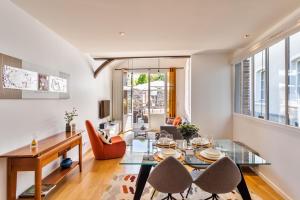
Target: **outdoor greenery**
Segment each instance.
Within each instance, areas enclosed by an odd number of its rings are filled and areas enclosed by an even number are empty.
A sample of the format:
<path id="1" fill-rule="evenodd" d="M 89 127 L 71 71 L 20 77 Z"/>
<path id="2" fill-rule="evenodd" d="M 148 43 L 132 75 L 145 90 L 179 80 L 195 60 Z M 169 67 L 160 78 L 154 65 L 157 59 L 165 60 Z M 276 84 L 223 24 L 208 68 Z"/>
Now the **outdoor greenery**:
<path id="1" fill-rule="evenodd" d="M 138 78 L 135 80 L 134 81 L 136 85 L 144 84 L 148 82 L 148 75 L 143 73 L 144 74 L 140 74 Z"/>
<path id="2" fill-rule="evenodd" d="M 147 73 L 143 73 L 141 74 L 140 74 L 138 78 L 134 80 L 133 79 L 134 85 L 138 85 L 148 83 L 148 75 Z M 157 74 L 151 74 L 150 77 L 150 82 L 157 81 L 164 81 L 164 74 L 159 73 Z"/>

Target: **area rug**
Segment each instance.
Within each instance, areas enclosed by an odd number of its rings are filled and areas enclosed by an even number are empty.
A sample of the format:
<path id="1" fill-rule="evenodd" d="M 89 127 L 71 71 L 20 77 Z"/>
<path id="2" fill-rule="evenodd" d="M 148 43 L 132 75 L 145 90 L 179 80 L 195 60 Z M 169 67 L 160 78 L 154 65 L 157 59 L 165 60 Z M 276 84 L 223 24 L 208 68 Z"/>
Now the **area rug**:
<path id="1" fill-rule="evenodd" d="M 135 185 L 137 177 L 137 174 L 129 174 L 125 175 L 118 175 L 114 176 L 112 181 L 110 185 L 106 189 L 102 196 L 101 200 L 132 200 L 134 195 L 135 189 Z M 210 194 L 205 192 L 195 185 L 193 184 L 187 199 L 194 200 L 204 199 L 210 196 Z M 242 198 L 238 192 L 232 190 L 232 192 L 220 195 L 220 200 L 242 200 Z M 154 190 L 153 189 L 150 184 L 147 183 L 144 189 L 143 194 L 141 200 L 150 200 Z M 153 199 L 155 200 L 159 200 L 167 196 L 166 194 L 155 192 Z M 263 200 L 260 197 L 252 193 L 251 195 L 253 200 Z M 179 193 L 172 195 L 177 199 L 182 199 Z M 186 191 L 184 195 L 185 196 L 187 191 Z"/>

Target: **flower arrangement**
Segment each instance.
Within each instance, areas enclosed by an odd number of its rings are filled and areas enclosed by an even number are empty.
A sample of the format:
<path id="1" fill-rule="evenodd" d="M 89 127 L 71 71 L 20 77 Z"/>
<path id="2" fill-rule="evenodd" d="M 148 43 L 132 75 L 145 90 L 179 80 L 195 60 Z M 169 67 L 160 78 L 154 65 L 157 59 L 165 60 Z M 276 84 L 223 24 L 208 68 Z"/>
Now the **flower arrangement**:
<path id="1" fill-rule="evenodd" d="M 188 140 L 193 136 L 199 131 L 199 129 L 196 125 L 192 124 L 183 124 L 178 127 L 178 128 L 184 139 Z"/>
<path id="2" fill-rule="evenodd" d="M 74 109 L 70 112 L 65 111 L 65 118 L 64 119 L 66 120 L 66 124 L 70 124 L 70 122 L 75 118 L 73 117 L 78 116 L 76 108 L 72 108 Z"/>

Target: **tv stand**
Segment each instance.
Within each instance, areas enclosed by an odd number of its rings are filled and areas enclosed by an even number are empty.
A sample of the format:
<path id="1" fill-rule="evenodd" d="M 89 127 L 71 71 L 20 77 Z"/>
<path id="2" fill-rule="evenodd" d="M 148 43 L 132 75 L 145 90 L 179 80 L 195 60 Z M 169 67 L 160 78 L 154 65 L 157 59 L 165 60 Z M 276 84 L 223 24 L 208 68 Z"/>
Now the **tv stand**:
<path id="1" fill-rule="evenodd" d="M 119 135 L 120 131 L 121 131 L 120 126 L 121 128 L 121 121 L 115 120 L 117 121 L 111 121 L 106 123 L 107 125 L 105 129 L 100 129 L 103 130 L 108 129 L 111 137 L 114 136 Z"/>

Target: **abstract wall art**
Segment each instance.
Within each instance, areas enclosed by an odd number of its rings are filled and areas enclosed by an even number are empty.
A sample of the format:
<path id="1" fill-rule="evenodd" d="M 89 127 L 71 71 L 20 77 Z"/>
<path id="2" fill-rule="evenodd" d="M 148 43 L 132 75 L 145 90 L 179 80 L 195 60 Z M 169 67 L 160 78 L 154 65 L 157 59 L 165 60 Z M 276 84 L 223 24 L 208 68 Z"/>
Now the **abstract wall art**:
<path id="1" fill-rule="evenodd" d="M 3 70 L 3 88 L 15 89 L 26 90 L 31 90 L 36 91 L 37 89 L 37 79 L 38 73 L 18 68 L 13 67 L 6 65 L 4 65 Z"/>
<path id="2" fill-rule="evenodd" d="M 27 62 L 25 62 L 19 59 L 0 53 L 0 60 L 2 60 L 2 63 L 0 63 L 0 99 L 70 99 L 69 89 L 69 85 L 70 75 L 66 73 L 62 72 L 56 71 L 50 68 L 46 68 Z"/>

